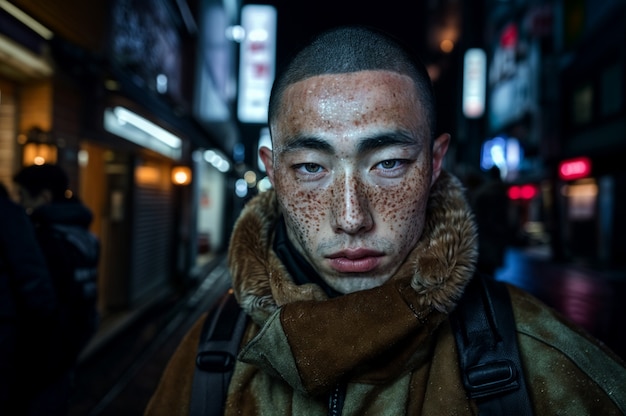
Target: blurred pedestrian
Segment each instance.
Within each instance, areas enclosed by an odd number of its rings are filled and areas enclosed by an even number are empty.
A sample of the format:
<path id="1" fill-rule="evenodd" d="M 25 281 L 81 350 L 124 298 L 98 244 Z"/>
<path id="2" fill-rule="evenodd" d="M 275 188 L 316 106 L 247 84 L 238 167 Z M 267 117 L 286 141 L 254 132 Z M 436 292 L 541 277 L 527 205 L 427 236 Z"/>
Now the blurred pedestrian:
<path id="1" fill-rule="evenodd" d="M 483 171 L 479 169 L 472 167 L 465 167 L 457 173 L 457 175 L 461 181 L 466 191 L 466 195 L 468 199 L 475 193 L 478 188 L 485 184 L 487 179 Z"/>
<path id="2" fill-rule="evenodd" d="M 478 228 L 478 246 L 479 252 L 477 264 L 477 270 L 493 277 L 498 269 L 503 266 L 507 246 L 513 241 L 515 230 L 510 219 L 510 204 L 507 192 L 507 188 L 501 177 L 501 170 L 495 166 L 487 172 L 488 176 L 483 184 L 468 192 L 469 201 L 475 216 Z"/>
<path id="3" fill-rule="evenodd" d="M 57 376 L 55 384 L 40 400 L 43 405 L 57 406 L 61 408 L 67 406 L 75 364 L 80 353 L 94 334 L 97 328 L 98 317 L 96 301 L 97 269 L 99 258 L 99 241 L 88 229 L 92 219 L 92 212 L 75 197 L 67 195 L 69 183 L 68 176 L 62 168 L 56 165 L 45 164 L 25 167 L 14 176 L 14 182 L 18 185 L 19 200 L 29 214 L 35 228 L 36 236 L 47 262 L 59 303 L 61 327 L 57 338 L 62 341 L 58 350 L 53 374 Z"/>
<path id="4" fill-rule="evenodd" d="M 23 208 L 11 200 L 5 186 L 0 184 L 0 415 L 16 415 L 27 414 L 27 404 L 43 387 L 40 365 L 43 357 L 51 350 L 51 343 L 55 338 L 57 303 L 51 280 L 44 257 L 35 237 L 34 229 Z"/>

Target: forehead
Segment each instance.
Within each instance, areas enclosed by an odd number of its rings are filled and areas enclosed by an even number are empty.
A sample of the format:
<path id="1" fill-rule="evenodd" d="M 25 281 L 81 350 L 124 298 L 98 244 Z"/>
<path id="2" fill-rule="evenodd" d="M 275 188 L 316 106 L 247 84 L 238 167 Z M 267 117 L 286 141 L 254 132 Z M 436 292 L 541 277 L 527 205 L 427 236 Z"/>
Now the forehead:
<path id="1" fill-rule="evenodd" d="M 296 135 L 332 130 L 336 134 L 357 135 L 371 128 L 383 129 L 388 128 L 412 131 L 416 132 L 419 128 L 427 125 L 414 82 L 410 77 L 390 71 L 362 71 L 353 73 L 337 74 L 327 74 L 308 78 L 290 85 L 284 92 L 277 116 L 272 126 L 274 140 Z"/>

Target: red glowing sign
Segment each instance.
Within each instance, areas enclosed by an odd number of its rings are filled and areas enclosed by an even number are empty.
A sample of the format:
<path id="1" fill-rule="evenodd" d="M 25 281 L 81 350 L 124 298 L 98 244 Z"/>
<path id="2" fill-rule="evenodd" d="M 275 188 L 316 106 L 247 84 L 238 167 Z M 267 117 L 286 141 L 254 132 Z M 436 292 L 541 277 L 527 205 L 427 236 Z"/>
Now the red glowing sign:
<path id="1" fill-rule="evenodd" d="M 577 158 L 571 159 L 561 162 L 559 166 L 559 175 L 561 179 L 566 180 L 571 180 L 585 177 L 589 175 L 591 171 L 591 162 L 589 158 L 585 157 L 581 157 Z"/>
<path id="2" fill-rule="evenodd" d="M 518 39 L 518 29 L 516 23 L 509 23 L 503 30 L 500 39 L 500 44 L 502 48 L 513 48 L 517 45 Z"/>
<path id="3" fill-rule="evenodd" d="M 522 185 L 511 186 L 508 190 L 508 195 L 510 199 L 515 200 L 529 200 L 533 198 L 537 195 L 538 191 L 536 186 L 531 184 L 526 184 Z"/>

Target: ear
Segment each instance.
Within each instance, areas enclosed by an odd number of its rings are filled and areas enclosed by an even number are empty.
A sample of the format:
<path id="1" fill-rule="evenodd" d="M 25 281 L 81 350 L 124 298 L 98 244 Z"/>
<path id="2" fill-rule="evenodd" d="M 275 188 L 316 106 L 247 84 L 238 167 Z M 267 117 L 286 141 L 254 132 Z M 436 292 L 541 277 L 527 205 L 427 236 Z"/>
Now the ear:
<path id="1" fill-rule="evenodd" d="M 432 186 L 440 175 L 443 163 L 443 160 L 448 149 L 449 144 L 450 140 L 450 134 L 445 133 L 436 138 L 433 146 L 432 157 L 433 158 L 432 163 L 433 168 L 432 172 L 431 185 Z"/>
<path id="2" fill-rule="evenodd" d="M 265 167 L 266 172 L 271 183 L 274 187 L 274 176 L 273 157 L 273 153 L 271 149 L 265 146 L 261 146 L 259 150 L 259 155 Z"/>

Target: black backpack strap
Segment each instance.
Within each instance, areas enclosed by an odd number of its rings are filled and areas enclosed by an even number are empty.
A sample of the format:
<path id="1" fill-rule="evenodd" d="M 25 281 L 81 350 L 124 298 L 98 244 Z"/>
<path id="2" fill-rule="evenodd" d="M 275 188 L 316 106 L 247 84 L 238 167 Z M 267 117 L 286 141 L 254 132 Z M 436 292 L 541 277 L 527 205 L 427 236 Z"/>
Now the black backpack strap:
<path id="1" fill-rule="evenodd" d="M 240 307 L 231 289 L 223 295 L 205 320 L 200 339 L 193 381 L 190 415 L 214 416 L 223 415 L 226 396 L 242 337 L 247 324 L 247 315 Z"/>
<path id="2" fill-rule="evenodd" d="M 468 396 L 476 401 L 480 415 L 532 415 L 532 408 L 523 375 L 523 369 L 517 344 L 516 327 L 508 291 L 505 284 L 494 279 L 477 274 L 468 285 L 455 310 L 451 315 L 451 322 L 457 346 L 463 381 Z"/>

